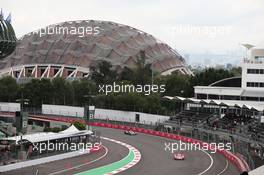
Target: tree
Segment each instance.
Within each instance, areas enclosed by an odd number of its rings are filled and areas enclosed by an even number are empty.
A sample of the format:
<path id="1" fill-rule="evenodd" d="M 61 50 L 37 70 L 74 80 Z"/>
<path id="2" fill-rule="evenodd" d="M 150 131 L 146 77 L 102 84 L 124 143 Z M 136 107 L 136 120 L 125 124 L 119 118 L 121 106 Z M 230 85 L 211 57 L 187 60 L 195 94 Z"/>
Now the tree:
<path id="1" fill-rule="evenodd" d="M 41 89 L 40 82 L 40 80 L 38 79 L 32 79 L 30 82 L 20 86 L 20 91 L 21 95 L 23 92 L 23 97 L 29 99 L 30 106 L 35 107 L 41 107 L 42 99 L 42 93 L 45 93 L 45 89 Z"/>
<path id="2" fill-rule="evenodd" d="M 126 80 L 131 82 L 135 85 L 139 85 L 150 84 L 151 82 L 152 75 L 152 71 L 151 64 L 147 64 L 146 61 L 146 56 L 144 51 L 140 51 L 138 55 L 135 63 L 135 67 L 131 68 L 125 67 L 119 75 L 119 81 L 121 81 Z"/>
<path id="3" fill-rule="evenodd" d="M 205 69 L 205 70 L 199 73 L 195 74 L 195 75 L 192 80 L 192 85 L 208 86 L 209 85 L 219 80 L 226 78 L 233 77 L 234 75 L 233 73 L 227 70 L 222 69 L 218 69 L 210 68 L 209 69 Z"/>
<path id="4" fill-rule="evenodd" d="M 86 129 L 86 125 L 83 123 L 81 123 L 77 121 L 76 121 L 72 124 L 79 130 L 85 130 Z"/>
<path id="5" fill-rule="evenodd" d="M 53 95 L 54 89 L 50 80 L 48 79 L 41 79 L 39 83 L 40 89 L 39 87 L 40 91 L 39 94 L 40 92 L 41 101 L 42 101 L 41 103 L 47 104 L 51 102 L 54 94 Z"/>
<path id="6" fill-rule="evenodd" d="M 82 79 L 80 80 L 76 80 L 71 83 L 73 90 L 73 105 L 77 105 L 82 106 L 85 104 L 85 100 L 84 96 L 87 95 L 95 94 L 97 93 L 97 89 L 95 83 L 90 80 L 86 79 Z"/>
<path id="7" fill-rule="evenodd" d="M 122 71 L 120 72 L 118 80 L 121 81 L 125 81 L 134 82 L 135 76 L 134 71 L 131 69 L 127 67 L 124 67 Z"/>
<path id="8" fill-rule="evenodd" d="M 15 79 L 9 76 L 5 77 L 4 77 L 0 79 L 0 97 L 1 101 L 5 101 L 10 102 L 15 100 L 17 96 L 19 89 L 19 87 Z"/>
<path id="9" fill-rule="evenodd" d="M 140 51 L 139 55 L 137 57 L 136 68 L 134 69 L 135 79 L 135 84 L 142 84 L 140 85 L 149 84 L 151 81 L 151 74 L 152 76 L 151 64 L 146 64 L 146 58 L 145 51 Z"/>
<path id="10" fill-rule="evenodd" d="M 72 95 L 71 88 L 69 82 L 66 82 L 64 78 L 61 78 L 59 77 L 52 80 L 52 84 L 54 92 L 53 93 L 53 103 L 56 104 L 65 105 L 67 104 L 66 100 L 69 101 L 73 100 L 72 99 Z"/>
<path id="11" fill-rule="evenodd" d="M 192 95 L 192 91 L 193 91 L 192 87 L 190 84 L 190 79 L 191 77 L 187 75 L 177 74 L 179 73 L 174 73 L 170 75 L 167 75 L 165 78 L 165 82 L 163 81 L 165 83 L 165 87 L 166 91 L 165 91 L 164 95 L 173 96 L 180 96 L 189 97 Z"/>
<path id="12" fill-rule="evenodd" d="M 116 71 L 112 69 L 112 65 L 111 63 L 107 61 L 101 60 L 102 61 L 94 62 L 90 68 L 91 72 L 91 79 L 97 84 L 110 84 L 116 81 L 117 76 L 117 72 Z"/>

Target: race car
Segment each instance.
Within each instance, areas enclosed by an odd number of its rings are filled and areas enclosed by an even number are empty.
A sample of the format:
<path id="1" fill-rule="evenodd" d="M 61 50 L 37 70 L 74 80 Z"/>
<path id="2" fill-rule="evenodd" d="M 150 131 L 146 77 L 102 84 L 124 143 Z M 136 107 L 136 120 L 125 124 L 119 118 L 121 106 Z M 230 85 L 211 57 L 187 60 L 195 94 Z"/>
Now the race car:
<path id="1" fill-rule="evenodd" d="M 126 130 L 125 129 L 124 134 L 131 135 L 136 135 L 136 132 L 135 132 L 131 130 Z"/>
<path id="2" fill-rule="evenodd" d="M 177 153 L 173 155 L 174 160 L 184 160 L 185 158 L 184 154 L 180 153 Z"/>

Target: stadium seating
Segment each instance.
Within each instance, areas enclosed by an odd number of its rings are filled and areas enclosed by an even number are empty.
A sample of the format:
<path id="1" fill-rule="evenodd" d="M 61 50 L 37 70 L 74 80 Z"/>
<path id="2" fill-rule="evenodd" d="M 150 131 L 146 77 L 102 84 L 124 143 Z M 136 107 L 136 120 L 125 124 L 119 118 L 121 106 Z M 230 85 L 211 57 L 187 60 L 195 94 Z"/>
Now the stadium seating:
<path id="1" fill-rule="evenodd" d="M 197 111 L 187 110 L 183 110 L 185 111 L 182 111 L 175 116 L 170 118 L 171 123 L 172 122 L 188 124 L 197 125 L 205 123 L 212 115 L 212 113 L 203 112 Z"/>
<path id="2" fill-rule="evenodd" d="M 219 118 L 213 122 L 212 121 L 212 126 L 214 127 L 228 130 L 233 129 L 237 129 L 241 126 L 247 125 L 251 119 L 251 117 L 248 117 L 243 115 L 239 115 L 232 113 L 227 113 L 221 118 Z"/>
<path id="3" fill-rule="evenodd" d="M 252 121 L 248 127 L 248 131 L 250 135 L 251 133 L 251 137 L 256 140 L 259 140 L 264 141 L 264 123 L 259 123 L 259 121 L 258 120 L 254 120 L 253 123 Z"/>

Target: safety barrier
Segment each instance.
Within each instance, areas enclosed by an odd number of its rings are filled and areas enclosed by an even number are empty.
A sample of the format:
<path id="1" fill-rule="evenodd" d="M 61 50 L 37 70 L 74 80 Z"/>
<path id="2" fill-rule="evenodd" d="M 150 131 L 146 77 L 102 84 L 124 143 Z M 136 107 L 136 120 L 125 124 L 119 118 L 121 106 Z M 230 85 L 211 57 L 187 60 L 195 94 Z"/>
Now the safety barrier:
<path id="1" fill-rule="evenodd" d="M 117 125 L 105 123 L 95 122 L 88 123 L 92 126 L 103 127 L 115 129 L 126 130 L 130 129 L 131 130 L 135 132 L 151 135 L 156 136 L 162 137 L 166 138 L 180 141 L 188 143 L 199 144 L 202 146 L 206 146 L 211 150 L 215 150 L 215 148 L 211 145 L 202 141 L 174 134 L 166 133 L 158 131 L 151 130 L 142 128 L 132 127 L 121 125 Z M 221 150 L 217 149 L 217 152 L 223 155 L 232 163 L 237 167 L 239 171 L 244 172 L 244 171 L 248 172 L 249 170 L 248 166 L 245 162 L 240 159 L 235 155 L 229 151 L 225 150 Z M 32 115 L 31 117 L 33 118 L 48 119 L 48 120 L 64 122 L 71 123 L 78 121 L 83 123 L 83 120 L 79 119 L 66 118 L 60 117 L 52 117 L 36 115 Z"/>
<path id="2" fill-rule="evenodd" d="M 69 152 L 61 154 L 44 157 L 39 158 L 31 160 L 28 160 L 16 163 L 5 165 L 0 166 L 0 175 L 2 172 L 6 172 L 19 169 L 21 168 L 30 167 L 36 165 L 45 164 L 43 163 L 48 163 L 52 162 L 66 159 L 76 157 L 81 155 L 94 153 L 99 151 L 104 147 L 100 146 L 99 148 L 95 147 L 91 148 L 91 149 L 84 152 L 80 152 L 80 150 L 72 152 Z"/>

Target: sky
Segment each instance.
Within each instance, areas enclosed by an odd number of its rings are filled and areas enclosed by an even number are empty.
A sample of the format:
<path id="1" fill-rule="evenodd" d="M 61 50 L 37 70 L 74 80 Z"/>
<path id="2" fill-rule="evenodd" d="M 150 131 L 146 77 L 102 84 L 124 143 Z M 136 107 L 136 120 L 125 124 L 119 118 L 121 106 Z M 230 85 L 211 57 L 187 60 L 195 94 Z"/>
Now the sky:
<path id="1" fill-rule="evenodd" d="M 131 26 L 151 34 L 160 40 L 168 44 L 183 54 L 190 55 L 205 54 L 228 55 L 235 55 L 242 52 L 241 43 L 248 43 L 259 46 L 264 45 L 264 0 L 167 0 L 41 0 L 0 0 L 0 6 L 3 10 L 6 17 L 10 11 L 12 15 L 12 24 L 18 37 L 37 29 L 52 24 L 66 21 L 77 20 L 102 20 L 115 22 Z"/>

